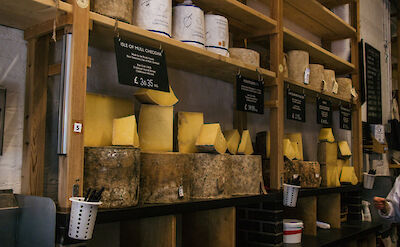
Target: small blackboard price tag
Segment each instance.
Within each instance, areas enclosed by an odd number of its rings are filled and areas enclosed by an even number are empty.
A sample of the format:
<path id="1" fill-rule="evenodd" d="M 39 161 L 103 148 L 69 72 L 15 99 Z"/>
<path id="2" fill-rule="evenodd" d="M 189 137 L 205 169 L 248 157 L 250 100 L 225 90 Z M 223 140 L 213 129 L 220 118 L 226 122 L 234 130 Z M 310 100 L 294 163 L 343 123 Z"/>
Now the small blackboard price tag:
<path id="1" fill-rule="evenodd" d="M 306 122 L 306 109 L 305 98 L 305 94 L 295 93 L 297 92 L 291 91 L 288 87 L 287 91 L 286 104 L 287 119 L 294 120 L 302 122 Z"/>
<path id="2" fill-rule="evenodd" d="M 117 63 L 118 79 L 120 84 L 169 92 L 169 86 L 165 55 L 162 50 L 146 46 L 116 37 L 114 40 L 114 44 Z"/>
<path id="3" fill-rule="evenodd" d="M 351 107 L 340 106 L 340 110 L 339 108 L 340 114 L 340 128 L 343 129 L 347 130 L 351 130 L 352 122 L 352 111 Z"/>
<path id="4" fill-rule="evenodd" d="M 251 113 L 264 114 L 264 85 L 263 81 L 246 78 L 240 75 L 237 75 L 236 80 L 236 100 L 237 110 L 240 111 L 253 112 Z"/>
<path id="5" fill-rule="evenodd" d="M 317 122 L 318 124 L 327 125 L 331 125 L 332 123 L 332 105 L 331 101 L 320 98 L 317 98 Z"/>

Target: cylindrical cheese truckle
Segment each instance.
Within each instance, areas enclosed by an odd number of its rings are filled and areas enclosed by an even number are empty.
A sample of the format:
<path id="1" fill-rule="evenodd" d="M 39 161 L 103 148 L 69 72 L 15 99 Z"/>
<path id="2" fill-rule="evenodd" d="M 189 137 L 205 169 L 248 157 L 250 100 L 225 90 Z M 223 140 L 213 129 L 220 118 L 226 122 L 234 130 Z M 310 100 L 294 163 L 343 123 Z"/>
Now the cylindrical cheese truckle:
<path id="1" fill-rule="evenodd" d="M 206 49 L 209 51 L 225 56 L 229 56 L 228 48 L 229 46 L 229 32 L 228 21 L 225 17 L 218 15 L 210 14 L 206 14 L 205 17 L 206 44 Z"/>
<path id="2" fill-rule="evenodd" d="M 172 21 L 172 0 L 134 0 L 133 23 L 138 26 L 144 29 L 169 37 L 171 37 Z"/>
<path id="3" fill-rule="evenodd" d="M 335 75 L 335 71 L 334 70 L 326 69 L 324 71 L 324 79 L 323 92 L 329 94 L 333 94 L 332 92 L 334 85 L 336 81 Z"/>
<path id="4" fill-rule="evenodd" d="M 188 166 L 193 163 L 193 155 L 189 154 L 170 152 L 163 152 L 159 153 L 153 152 L 141 152 L 141 168 L 140 191 L 140 203 L 143 204 L 171 203 L 184 201 L 188 201 L 190 198 L 190 174 L 185 170 L 187 165 Z"/>
<path id="5" fill-rule="evenodd" d="M 254 50 L 242 48 L 229 48 L 229 54 L 231 58 L 237 59 L 247 64 L 250 64 L 259 67 L 260 65 L 260 54 Z"/>
<path id="6" fill-rule="evenodd" d="M 348 78 L 337 78 L 338 88 L 338 96 L 339 96 L 347 100 L 351 100 L 351 94 L 352 84 L 352 80 Z"/>
<path id="7" fill-rule="evenodd" d="M 255 195 L 260 194 L 260 190 L 263 186 L 262 165 L 261 156 L 257 155 L 231 155 L 227 157 L 228 164 L 232 170 L 232 195 Z"/>
<path id="8" fill-rule="evenodd" d="M 132 24 L 133 0 L 95 0 L 93 4 L 93 11 L 101 14 Z"/>
<path id="9" fill-rule="evenodd" d="M 309 67 L 310 67 L 310 71 L 309 86 L 313 89 L 319 91 L 323 90 L 322 89 L 324 78 L 324 66 L 319 64 L 310 64 Z"/>
<path id="10" fill-rule="evenodd" d="M 289 79 L 293 80 L 297 82 L 304 82 L 305 72 L 308 67 L 309 69 L 309 53 L 305 51 L 299 50 L 293 50 L 288 52 L 288 71 Z"/>
<path id="11" fill-rule="evenodd" d="M 183 4 L 180 4 L 173 8 L 173 16 L 172 37 L 177 40 L 181 41 L 200 48 L 204 48 L 205 42 L 205 33 L 204 16 L 204 12 L 200 8 L 196 6 L 189 0 L 185 0 Z"/>
<path id="12" fill-rule="evenodd" d="M 231 171 L 230 167 L 231 165 L 227 162 L 228 154 L 214 154 L 200 153 L 191 154 L 194 156 L 193 165 L 187 169 L 191 176 L 191 195 L 192 199 L 204 199 L 227 198 L 231 196 Z"/>
<path id="13" fill-rule="evenodd" d="M 139 192 L 140 168 L 140 152 L 139 148 L 115 146 L 109 146 L 105 147 L 85 147 L 84 168 L 84 192 L 89 188 L 98 190 L 103 186 L 105 189 L 102 195 L 102 203 L 101 208 L 116 208 L 136 206 L 138 204 Z"/>

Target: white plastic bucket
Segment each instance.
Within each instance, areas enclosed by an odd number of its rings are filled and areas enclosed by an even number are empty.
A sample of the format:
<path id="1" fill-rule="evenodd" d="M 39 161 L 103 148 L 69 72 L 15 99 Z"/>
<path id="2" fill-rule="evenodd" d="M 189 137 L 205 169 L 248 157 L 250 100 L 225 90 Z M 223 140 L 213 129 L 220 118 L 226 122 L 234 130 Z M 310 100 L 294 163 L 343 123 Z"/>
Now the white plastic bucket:
<path id="1" fill-rule="evenodd" d="M 366 189 L 373 189 L 374 183 L 374 182 L 376 175 L 365 173 L 364 172 L 364 176 L 363 187 Z"/>
<path id="2" fill-rule="evenodd" d="M 171 37 L 172 21 L 172 0 L 134 0 L 133 23 L 138 26 L 144 29 L 169 37 Z"/>
<path id="3" fill-rule="evenodd" d="M 205 41 L 204 13 L 199 7 L 193 5 L 191 1 L 186 1 L 182 4 L 178 5 L 173 8 L 173 17 L 172 36 L 173 38 L 197 47 L 204 49 Z"/>
<path id="4" fill-rule="evenodd" d="M 228 21 L 225 17 L 218 15 L 210 14 L 206 14 L 205 17 L 206 46 L 206 50 L 225 56 L 229 56 L 228 48 L 229 46 L 229 32 Z"/>
<path id="5" fill-rule="evenodd" d="M 102 204 L 101 202 L 86 202 L 83 197 L 73 197 L 68 200 L 72 201 L 69 228 L 68 236 L 71 238 L 81 240 L 88 240 L 92 238 L 93 231 L 97 214 L 98 206 Z"/>
<path id="6" fill-rule="evenodd" d="M 283 243 L 288 244 L 294 244 L 301 243 L 302 231 L 304 224 L 303 226 L 303 221 L 294 219 L 284 219 L 283 222 Z"/>
<path id="7" fill-rule="evenodd" d="M 300 186 L 291 185 L 287 184 L 284 184 L 283 201 L 283 205 L 285 206 L 292 207 L 296 207 L 297 199 Z"/>

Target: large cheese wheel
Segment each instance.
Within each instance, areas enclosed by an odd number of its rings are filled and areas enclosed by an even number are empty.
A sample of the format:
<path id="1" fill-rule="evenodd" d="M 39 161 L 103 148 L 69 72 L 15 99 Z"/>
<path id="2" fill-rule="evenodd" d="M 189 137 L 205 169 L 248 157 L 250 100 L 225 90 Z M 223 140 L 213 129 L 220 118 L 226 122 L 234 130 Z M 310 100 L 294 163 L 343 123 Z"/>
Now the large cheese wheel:
<path id="1" fill-rule="evenodd" d="M 262 165 L 261 156 L 257 155 L 232 155 L 227 157 L 228 165 L 229 163 L 232 170 L 232 195 L 255 195 L 260 194 L 260 191 L 263 186 Z"/>
<path id="2" fill-rule="evenodd" d="M 337 82 L 339 85 L 338 92 L 338 96 L 343 98 L 347 100 L 351 100 L 351 94 L 352 84 L 352 80 L 349 78 L 337 78 Z"/>
<path id="3" fill-rule="evenodd" d="M 310 70 L 309 87 L 310 87 L 315 90 L 319 91 L 323 90 L 322 89 L 324 78 L 324 66 L 319 64 L 310 64 Z"/>
<path id="4" fill-rule="evenodd" d="M 334 70 L 325 69 L 324 72 L 324 81 L 323 92 L 327 94 L 333 94 L 332 92 L 334 85 L 336 81 L 335 72 Z"/>
<path id="5" fill-rule="evenodd" d="M 138 200 L 140 172 L 140 150 L 132 147 L 121 147 L 110 146 L 106 147 L 85 147 L 84 166 L 84 191 L 87 191 L 88 188 L 99 189 L 103 186 L 105 189 L 101 198 L 102 203 L 101 208 L 116 208 L 136 206 L 138 204 Z"/>
<path id="6" fill-rule="evenodd" d="M 204 118 L 203 113 L 195 112 L 178 112 L 177 116 L 178 120 L 177 127 L 178 132 L 177 135 L 177 147 L 179 152 L 186 153 L 195 153 L 198 151 L 195 144 L 198 136 L 199 136 L 201 128 L 204 122 Z"/>
<path id="7" fill-rule="evenodd" d="M 320 164 L 324 164 L 334 166 L 338 165 L 337 164 L 337 157 L 338 153 L 337 152 L 338 146 L 336 142 L 332 143 L 326 142 L 320 142 L 322 143 L 318 143 L 318 149 L 317 153 L 318 161 Z"/>
<path id="8" fill-rule="evenodd" d="M 309 68 L 309 53 L 305 51 L 299 50 L 293 50 L 288 52 L 288 71 L 289 79 L 299 82 L 304 82 L 304 77 L 306 69 Z"/>
<path id="9" fill-rule="evenodd" d="M 190 200 L 190 174 L 185 170 L 187 166 L 193 163 L 193 155 L 189 154 L 168 152 L 161 153 L 151 152 L 141 152 L 141 168 L 140 191 L 140 203 L 150 204 L 159 203 L 172 203 Z M 183 194 L 179 195 L 179 189 L 182 189 Z"/>
<path id="10" fill-rule="evenodd" d="M 242 48 L 229 48 L 229 53 L 231 58 L 237 59 L 247 64 L 250 64 L 259 67 L 260 65 L 260 54 L 257 52 L 253 50 Z"/>
<path id="11" fill-rule="evenodd" d="M 131 0 L 95 0 L 93 4 L 93 11 L 116 19 L 130 23 L 132 23 L 133 14 L 133 1 Z"/>

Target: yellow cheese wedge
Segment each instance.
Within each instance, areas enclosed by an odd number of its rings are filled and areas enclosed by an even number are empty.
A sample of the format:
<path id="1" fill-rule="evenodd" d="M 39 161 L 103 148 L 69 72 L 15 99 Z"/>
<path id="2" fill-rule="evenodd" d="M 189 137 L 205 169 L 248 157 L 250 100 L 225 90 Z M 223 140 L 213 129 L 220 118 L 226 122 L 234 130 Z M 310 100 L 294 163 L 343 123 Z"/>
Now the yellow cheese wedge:
<path id="1" fill-rule="evenodd" d="M 302 134 L 300 133 L 289 133 L 285 134 L 284 138 L 288 138 L 291 142 L 291 143 L 295 143 L 297 146 L 296 159 L 301 160 L 303 160 L 303 149 Z"/>
<path id="2" fill-rule="evenodd" d="M 289 139 L 284 139 L 283 142 L 283 149 L 284 157 L 285 155 L 288 159 L 292 160 L 295 159 L 296 155 L 295 150 L 294 152 L 293 147 Z"/>
<path id="3" fill-rule="evenodd" d="M 135 115 L 116 119 L 113 120 L 113 126 L 112 145 L 127 145 L 137 147 L 139 147 L 139 138 L 137 132 L 137 125 Z"/>
<path id="4" fill-rule="evenodd" d="M 169 92 L 165 92 L 156 90 L 141 88 L 136 91 L 134 95 L 141 103 L 145 103 L 158 105 L 163 106 L 172 106 L 176 104 L 179 101 L 175 95 L 171 87 L 169 87 Z"/>
<path id="5" fill-rule="evenodd" d="M 336 166 L 326 165 L 321 165 L 321 166 L 322 186 L 329 187 L 340 187 L 339 174 L 337 167 Z"/>
<path id="6" fill-rule="evenodd" d="M 128 116 L 134 114 L 134 104 L 132 100 L 89 93 L 87 93 L 86 96 L 85 110 L 84 127 L 84 146 L 98 147 L 101 146 L 108 146 L 112 145 L 113 123 L 113 119 Z"/>
<path id="7" fill-rule="evenodd" d="M 290 142 L 290 143 L 292 147 L 292 149 L 294 153 L 294 158 L 297 160 L 299 160 L 299 152 L 297 143 L 293 142 Z"/>
<path id="8" fill-rule="evenodd" d="M 322 128 L 320 131 L 319 136 L 319 140 L 322 142 L 334 142 L 335 140 L 332 130 L 332 128 Z"/>
<path id="9" fill-rule="evenodd" d="M 242 133 L 242 135 L 239 146 L 238 150 L 238 154 L 243 154 L 250 155 L 254 153 L 254 151 L 251 138 L 250 135 L 249 130 L 244 130 Z"/>
<path id="10" fill-rule="evenodd" d="M 338 142 L 339 157 L 342 158 L 347 159 L 351 157 L 352 155 L 350 148 L 347 142 L 348 141 L 342 141 Z"/>
<path id="11" fill-rule="evenodd" d="M 354 185 L 356 185 L 358 183 L 358 179 L 355 173 L 354 168 L 355 167 L 348 166 L 344 166 L 343 165 L 342 170 L 340 177 L 340 182 L 345 182 L 350 183 Z"/>
<path id="12" fill-rule="evenodd" d="M 201 152 L 217 152 L 221 154 L 225 153 L 227 148 L 227 144 L 224 136 L 218 123 L 214 123 L 216 124 L 203 124 L 201 128 L 200 133 L 196 141 L 196 145 L 197 149 Z"/>
<path id="13" fill-rule="evenodd" d="M 318 143 L 317 158 L 318 162 L 321 164 L 323 164 L 335 166 L 337 165 L 337 144 L 336 142 L 332 143 L 326 142 L 320 142 L 322 143 Z"/>
<path id="14" fill-rule="evenodd" d="M 201 126 L 203 125 L 204 121 L 203 113 L 193 112 L 178 112 L 178 132 L 177 136 L 178 146 L 178 151 L 182 153 L 195 153 L 198 151 L 195 144 L 200 132 Z"/>
<path id="15" fill-rule="evenodd" d="M 232 129 L 234 130 L 227 130 L 223 132 L 226 140 L 229 153 L 233 154 L 233 155 L 237 154 L 238 149 L 240 141 L 240 135 L 237 129 Z"/>
<path id="16" fill-rule="evenodd" d="M 350 166 L 350 160 L 346 159 L 347 160 L 338 159 L 337 162 L 337 166 L 339 175 L 341 174 L 342 170 L 343 167 L 346 166 Z"/>
<path id="17" fill-rule="evenodd" d="M 162 106 L 142 104 L 141 106 L 139 118 L 139 130 L 140 146 L 142 151 L 164 151 L 166 152 L 173 151 L 173 107 L 169 106 Z"/>

